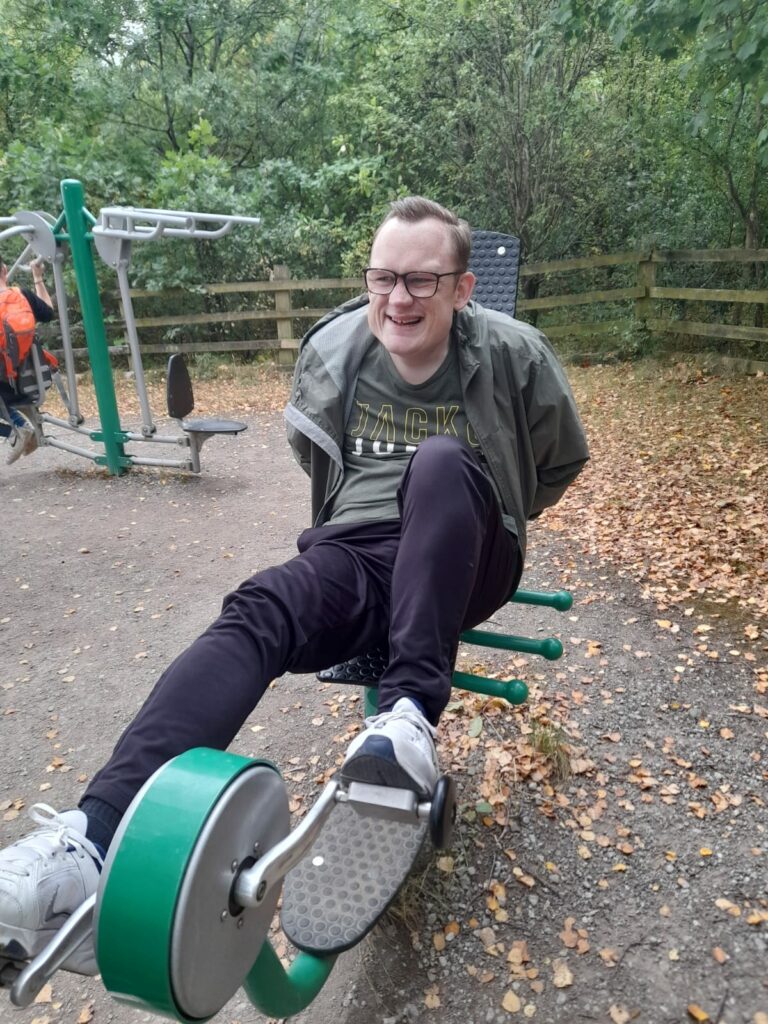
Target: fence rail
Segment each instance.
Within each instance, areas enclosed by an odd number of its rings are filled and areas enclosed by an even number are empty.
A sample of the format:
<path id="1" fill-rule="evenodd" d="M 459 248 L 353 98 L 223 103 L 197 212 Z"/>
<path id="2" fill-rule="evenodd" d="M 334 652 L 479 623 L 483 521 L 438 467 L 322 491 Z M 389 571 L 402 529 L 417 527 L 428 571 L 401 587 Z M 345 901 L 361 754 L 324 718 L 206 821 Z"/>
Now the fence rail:
<path id="1" fill-rule="evenodd" d="M 763 307 L 768 306 L 768 288 L 682 287 L 657 283 L 657 272 L 664 267 L 704 264 L 733 265 L 743 275 L 743 264 L 761 265 L 768 262 L 768 250 L 729 249 L 715 250 L 660 250 L 606 254 L 526 264 L 520 269 L 521 282 L 534 278 L 538 289 L 555 287 L 559 293 L 520 297 L 517 307 L 521 319 L 571 310 L 570 318 L 559 320 L 546 315 L 541 328 L 553 339 L 616 335 L 640 326 L 656 334 L 748 344 L 752 350 L 744 354 L 755 357 L 755 346 L 768 357 L 768 329 L 762 326 Z M 363 290 L 361 277 L 292 279 L 286 266 L 276 266 L 271 280 L 204 284 L 189 291 L 171 288 L 166 291 L 135 289 L 130 292 L 137 308 L 136 327 L 143 333 L 142 351 L 148 353 L 275 350 L 280 362 L 291 363 L 304 330 L 338 302 Z M 153 315 L 140 309 L 145 302 L 161 301 L 164 309 L 188 305 L 196 294 L 204 301 L 229 296 L 258 296 L 270 303 L 269 308 L 246 308 L 175 312 Z M 624 279 L 620 287 L 568 286 L 567 275 L 602 270 L 612 276 L 618 271 Z M 235 325 L 273 323 L 276 329 L 266 337 L 227 337 Z M 201 326 L 218 328 L 217 339 L 201 340 L 194 335 Z M 329 305 L 306 305 L 307 293 L 324 292 Z M 755 306 L 755 324 L 727 321 L 743 319 L 748 306 Z M 585 307 L 594 307 L 596 316 L 588 321 L 580 318 Z M 708 304 L 712 320 L 702 320 L 701 304 Z M 125 347 L 116 343 L 111 351 L 124 353 Z M 159 340 L 147 339 L 147 332 L 155 335 L 162 332 Z M 171 330 L 178 336 L 169 340 Z"/>

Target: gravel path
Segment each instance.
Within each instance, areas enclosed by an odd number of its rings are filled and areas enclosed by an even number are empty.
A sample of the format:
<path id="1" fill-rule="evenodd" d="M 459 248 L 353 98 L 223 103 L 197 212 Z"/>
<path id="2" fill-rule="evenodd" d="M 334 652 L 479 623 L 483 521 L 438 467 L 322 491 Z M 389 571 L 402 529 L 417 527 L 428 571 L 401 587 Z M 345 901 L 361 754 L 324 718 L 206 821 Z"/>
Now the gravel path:
<path id="1" fill-rule="evenodd" d="M 768 1024 L 768 821 L 766 789 L 768 719 L 765 641 L 745 645 L 742 623 L 707 604 L 661 614 L 615 572 L 593 567 L 543 520 L 535 527 L 527 585 L 572 588 L 576 604 L 566 615 L 511 606 L 498 614 L 499 623 L 521 633 L 561 635 L 567 656 L 555 664 L 519 659 L 510 667 L 533 684 L 533 698 L 522 712 L 479 698 L 458 699 L 445 720 L 442 758 L 459 782 L 462 814 L 450 856 L 426 856 L 388 919 L 359 947 L 341 958 L 317 1002 L 296 1020 L 318 1024 L 439 1020 L 443 1024 L 510 1020 L 628 1022 L 720 1021 L 724 1024 Z M 167 662 L 216 616 L 222 596 L 245 576 L 292 555 L 296 536 L 308 520 L 307 488 L 286 447 L 280 414 L 259 414 L 238 440 L 213 440 L 205 447 L 200 479 L 146 470 L 112 480 L 72 456 L 46 449 L 12 467 L 0 466 L 0 492 L 5 513 L 3 609 L 0 616 L 2 711 L 0 843 L 26 832 L 25 808 L 42 799 L 60 809 L 73 805 Z M 309 805 L 337 761 L 360 714 L 356 691 L 321 686 L 313 677 L 286 677 L 275 684 L 232 746 L 238 753 L 269 756 L 283 768 L 297 815 Z M 29 1024 L 145 1021 L 149 1015 L 114 1003 L 95 980 L 58 974 L 45 1002 L 18 1013 L 0 999 L 0 1020 Z M 547 738 L 567 747 L 573 774 L 558 784 L 542 748 Z M 215 1019 L 246 1024 L 263 1018 L 239 995 Z M 509 659 L 473 651 L 466 659 L 482 659 L 487 670 L 509 671 Z"/>

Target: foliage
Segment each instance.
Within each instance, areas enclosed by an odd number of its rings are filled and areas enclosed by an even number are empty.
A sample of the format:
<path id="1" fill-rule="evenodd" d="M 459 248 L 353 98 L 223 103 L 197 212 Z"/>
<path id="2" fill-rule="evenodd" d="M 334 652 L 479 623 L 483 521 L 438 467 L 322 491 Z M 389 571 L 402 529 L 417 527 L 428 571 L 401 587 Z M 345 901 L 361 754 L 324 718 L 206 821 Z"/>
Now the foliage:
<path id="1" fill-rule="evenodd" d="M 132 277 L 148 289 L 268 275 L 273 265 L 286 263 L 294 276 L 356 274 L 365 262 L 371 233 L 390 199 L 410 192 L 428 194 L 459 210 L 471 223 L 517 233 L 529 260 L 651 246 L 695 247 L 766 244 L 766 55 L 768 20 L 765 6 L 738 0 L 414 0 L 407 5 L 368 0 L 353 5 L 294 0 L 104 0 L 95 7 L 84 0 L 8 0 L 0 31 L 0 190 L 5 214 L 21 207 L 59 211 L 58 181 L 70 175 L 84 181 L 90 209 L 118 203 L 259 215 L 260 229 L 240 230 L 213 245 L 174 243 L 133 247 Z M 527 295 L 534 295 L 544 282 L 528 277 Z"/>

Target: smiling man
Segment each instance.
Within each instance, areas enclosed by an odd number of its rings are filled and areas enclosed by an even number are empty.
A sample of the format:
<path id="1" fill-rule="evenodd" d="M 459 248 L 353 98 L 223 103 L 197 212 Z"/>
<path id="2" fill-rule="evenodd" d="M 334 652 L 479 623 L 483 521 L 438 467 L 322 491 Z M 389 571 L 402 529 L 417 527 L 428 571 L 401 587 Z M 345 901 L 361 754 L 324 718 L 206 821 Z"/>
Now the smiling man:
<path id="1" fill-rule="evenodd" d="M 101 860 L 130 801 L 153 772 L 172 757 L 196 746 L 226 748 L 274 678 L 286 672 L 313 672 L 385 644 L 390 656 L 379 686 L 379 711 L 351 743 L 341 770 L 344 778 L 431 793 L 439 776 L 434 736 L 448 698 L 460 632 L 485 620 L 513 594 L 523 569 L 527 520 L 557 501 L 588 459 L 585 439 L 566 378 L 545 338 L 533 328 L 471 302 L 470 227 L 451 212 L 427 199 L 412 197 L 394 202 L 374 239 L 365 278 L 367 293 L 326 316 L 303 339 L 286 416 L 290 444 L 311 479 L 313 525 L 299 536 L 297 557 L 253 576 L 225 599 L 220 617 L 169 666 L 76 809 L 60 814 L 39 804 L 32 812 L 41 829 L 0 853 L 0 951 L 20 959 L 38 952 L 53 928 L 45 914 L 54 887 L 67 913 L 95 890 Z M 87 973 L 96 969 L 91 950 L 82 946 L 67 968 Z"/>

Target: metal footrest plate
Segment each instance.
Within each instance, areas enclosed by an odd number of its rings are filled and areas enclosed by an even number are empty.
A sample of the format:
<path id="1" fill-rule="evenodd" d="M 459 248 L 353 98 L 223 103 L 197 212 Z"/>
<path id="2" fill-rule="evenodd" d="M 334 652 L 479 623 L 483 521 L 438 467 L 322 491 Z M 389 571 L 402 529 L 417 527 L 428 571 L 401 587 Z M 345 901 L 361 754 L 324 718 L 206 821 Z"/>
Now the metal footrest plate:
<path id="1" fill-rule="evenodd" d="M 317 673 L 317 678 L 323 682 L 330 682 L 360 684 L 375 686 L 385 669 L 388 661 L 388 652 L 387 648 L 379 647 L 361 655 Z"/>
<path id="2" fill-rule="evenodd" d="M 326 955 L 344 951 L 358 943 L 372 928 L 396 895 L 411 869 L 427 832 L 427 825 L 384 820 L 360 814 L 341 802 L 334 810 L 308 855 L 285 877 L 281 917 L 283 932 L 298 949 L 315 954 Z"/>

